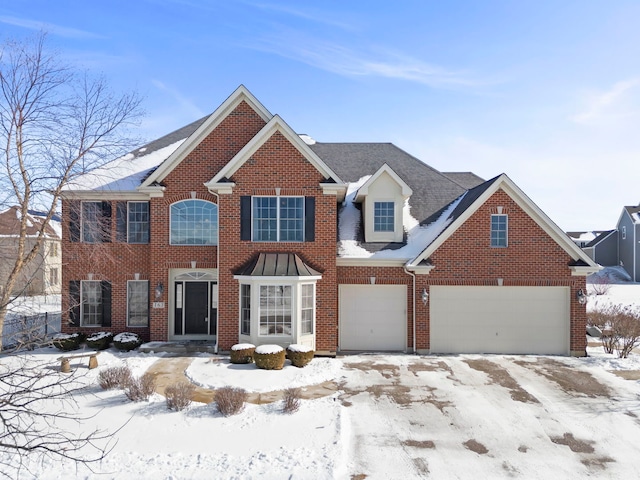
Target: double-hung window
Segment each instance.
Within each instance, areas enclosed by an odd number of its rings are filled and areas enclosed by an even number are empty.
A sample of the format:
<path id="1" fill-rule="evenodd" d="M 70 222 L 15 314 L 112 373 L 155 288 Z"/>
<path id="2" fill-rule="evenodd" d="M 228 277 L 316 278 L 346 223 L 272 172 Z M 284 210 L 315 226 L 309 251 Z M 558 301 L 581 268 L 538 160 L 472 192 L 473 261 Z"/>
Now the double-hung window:
<path id="1" fill-rule="evenodd" d="M 247 284 L 241 284 L 241 321 L 240 330 L 241 334 L 246 335 L 250 335 L 251 331 L 251 285 Z"/>
<path id="2" fill-rule="evenodd" d="M 128 243 L 137 243 L 144 244 L 149 243 L 149 202 L 128 202 L 128 226 L 127 239 Z"/>
<path id="3" fill-rule="evenodd" d="M 491 247 L 507 247 L 508 241 L 508 218 L 506 214 L 495 214 L 491 216 L 491 234 L 490 243 Z"/>
<path id="4" fill-rule="evenodd" d="M 253 235 L 253 241 L 264 242 L 300 242 L 304 241 L 304 197 L 253 197 L 252 201 Z"/>
<path id="5" fill-rule="evenodd" d="M 304 334 L 313 334 L 313 332 L 315 305 L 314 284 L 303 284 L 301 287 L 301 333 Z"/>
<path id="6" fill-rule="evenodd" d="M 109 202 L 95 201 L 86 201 L 81 203 L 81 237 L 83 242 L 90 243 L 98 243 L 110 241 L 111 231 L 111 205 Z"/>
<path id="7" fill-rule="evenodd" d="M 383 202 L 374 202 L 374 232 L 394 232 L 395 220 L 394 213 L 395 209 L 394 202 L 385 201 Z"/>
<path id="8" fill-rule="evenodd" d="M 144 327 L 148 326 L 149 320 L 149 281 L 143 280 L 127 281 L 127 325 L 130 327 Z"/>
<path id="9" fill-rule="evenodd" d="M 103 318 L 103 303 L 101 283 L 100 281 L 81 281 L 81 326 L 101 326 Z"/>

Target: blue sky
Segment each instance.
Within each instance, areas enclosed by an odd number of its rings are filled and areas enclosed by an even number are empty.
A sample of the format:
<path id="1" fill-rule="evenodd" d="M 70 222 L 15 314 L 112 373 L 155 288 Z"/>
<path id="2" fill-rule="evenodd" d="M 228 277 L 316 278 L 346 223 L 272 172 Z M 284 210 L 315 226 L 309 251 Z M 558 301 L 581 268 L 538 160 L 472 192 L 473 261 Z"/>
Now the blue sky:
<path id="1" fill-rule="evenodd" d="M 613 229 L 624 205 L 637 205 L 640 193 L 640 2 L 575 0 L 447 1 L 259 1 L 141 0 L 97 2 L 89 1 L 13 0 L 0 6 L 0 37 L 24 37 L 44 27 L 50 34 L 50 41 L 68 60 L 105 75 L 116 90 L 138 90 L 144 97 L 145 116 L 140 134 L 151 140 L 213 111 L 240 84 L 245 84 L 272 113 L 281 115 L 298 133 L 307 133 L 319 141 L 392 142 L 441 171 L 472 171 L 486 179 L 505 172 L 564 230 Z"/>

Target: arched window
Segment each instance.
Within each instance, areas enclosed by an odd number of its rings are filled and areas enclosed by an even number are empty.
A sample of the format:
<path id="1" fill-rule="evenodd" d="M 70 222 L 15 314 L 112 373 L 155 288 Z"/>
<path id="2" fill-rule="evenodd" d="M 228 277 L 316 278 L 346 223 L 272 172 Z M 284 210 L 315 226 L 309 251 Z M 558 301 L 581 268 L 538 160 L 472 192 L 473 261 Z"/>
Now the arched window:
<path id="1" fill-rule="evenodd" d="M 218 208 L 216 204 L 203 200 L 191 199 L 173 203 L 170 208 L 170 243 L 173 245 L 217 245 L 218 241 Z"/>

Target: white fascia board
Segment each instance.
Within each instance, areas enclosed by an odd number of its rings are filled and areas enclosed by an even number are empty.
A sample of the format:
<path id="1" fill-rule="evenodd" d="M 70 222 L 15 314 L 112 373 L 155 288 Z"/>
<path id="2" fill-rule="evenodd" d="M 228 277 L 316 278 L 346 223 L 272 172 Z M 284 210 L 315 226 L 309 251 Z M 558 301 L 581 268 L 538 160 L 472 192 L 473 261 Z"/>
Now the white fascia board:
<path id="1" fill-rule="evenodd" d="M 383 173 L 387 173 L 400 187 L 402 196 L 406 199 L 412 195 L 412 190 L 394 170 L 385 163 L 359 188 L 354 200 L 357 203 L 361 203 L 366 195 L 368 195 L 368 189 Z"/>
<path id="2" fill-rule="evenodd" d="M 278 115 L 275 115 L 213 178 L 204 185 L 219 183 L 223 178 L 230 178 L 271 136 L 277 132 L 281 133 L 320 173 L 324 178 L 333 178 L 339 185 L 344 183 L 309 147 Z"/>
<path id="3" fill-rule="evenodd" d="M 282 284 L 293 283 L 303 283 L 306 281 L 317 281 L 322 279 L 322 275 L 306 276 L 288 276 L 284 275 L 276 276 L 243 275 L 242 275 L 234 275 L 234 280 L 238 280 L 250 283 L 278 283 Z"/>
<path id="4" fill-rule="evenodd" d="M 205 183 L 204 185 L 208 189 L 210 193 L 221 194 L 233 194 L 233 188 L 237 185 L 233 182 L 223 182 L 219 183 Z"/>
<path id="5" fill-rule="evenodd" d="M 336 261 L 336 266 L 355 267 L 403 267 L 406 263 L 408 259 L 382 259 L 368 258 L 346 257 L 338 257 Z"/>
<path id="6" fill-rule="evenodd" d="M 604 268 L 601 266 L 596 264 L 595 266 L 570 266 L 571 274 L 573 276 L 587 276 L 597 272 Z"/>
<path id="7" fill-rule="evenodd" d="M 148 200 L 152 196 L 148 193 L 139 191 L 120 191 L 98 190 L 92 190 L 88 191 L 86 190 L 78 191 L 68 190 L 61 193 L 60 198 L 66 200 L 137 200 L 141 201 Z"/>
<path id="8" fill-rule="evenodd" d="M 595 267 L 596 265 L 537 205 L 504 173 L 495 180 L 493 184 L 478 197 L 474 203 L 470 206 L 453 222 L 417 257 L 409 262 L 409 266 L 415 266 L 430 256 L 466 221 L 495 193 L 501 188 L 512 198 L 517 205 L 521 208 L 567 253 L 575 260 L 583 260 L 587 265 Z"/>
<path id="9" fill-rule="evenodd" d="M 162 180 L 228 116 L 242 101 L 246 101 L 251 107 L 266 123 L 274 116 L 241 84 L 209 117 L 197 130 L 180 145 L 172 155 L 168 158 L 143 182 L 142 187 L 150 186 L 154 182 Z"/>

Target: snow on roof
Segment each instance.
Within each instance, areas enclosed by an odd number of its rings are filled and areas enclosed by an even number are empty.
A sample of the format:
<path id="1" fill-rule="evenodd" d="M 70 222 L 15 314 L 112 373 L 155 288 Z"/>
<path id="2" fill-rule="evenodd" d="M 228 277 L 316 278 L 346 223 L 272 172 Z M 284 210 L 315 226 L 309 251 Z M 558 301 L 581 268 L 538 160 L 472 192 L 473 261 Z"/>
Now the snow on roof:
<path id="1" fill-rule="evenodd" d="M 597 236 L 595 232 L 570 232 L 571 234 L 571 238 L 573 241 L 577 241 L 588 242 L 596 238 L 596 236 Z"/>
<path id="2" fill-rule="evenodd" d="M 345 258 L 401 259 L 409 260 L 416 257 L 432 242 L 437 238 L 452 221 L 450 217 L 456 207 L 465 196 L 466 192 L 452 202 L 444 212 L 434 222 L 421 227 L 419 223 L 411 214 L 409 200 L 407 199 L 403 208 L 403 227 L 408 232 L 406 245 L 398 249 L 384 249 L 374 253 L 364 249 L 357 240 L 357 234 L 360 221 L 360 212 L 356 207 L 353 201 L 358 190 L 371 176 L 364 176 L 357 181 L 348 184 L 346 197 L 339 215 L 339 233 L 338 256 Z"/>
<path id="3" fill-rule="evenodd" d="M 119 158 L 75 179 L 66 186 L 64 190 L 100 190 L 123 191 L 134 191 L 151 171 L 156 168 L 174 152 L 186 139 L 185 138 L 145 155 L 135 156 L 131 153 Z"/>

